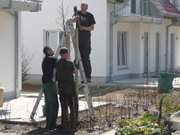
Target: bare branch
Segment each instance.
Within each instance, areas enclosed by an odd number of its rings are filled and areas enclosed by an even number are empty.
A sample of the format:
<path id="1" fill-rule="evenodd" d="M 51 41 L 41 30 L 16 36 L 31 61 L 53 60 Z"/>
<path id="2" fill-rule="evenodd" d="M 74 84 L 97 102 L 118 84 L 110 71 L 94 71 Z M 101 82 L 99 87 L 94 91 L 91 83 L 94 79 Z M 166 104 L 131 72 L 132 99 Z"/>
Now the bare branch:
<path id="1" fill-rule="evenodd" d="M 28 74 L 31 68 L 30 65 L 32 58 L 32 57 L 27 56 L 26 52 L 25 54 L 25 49 L 23 45 L 22 48 L 21 47 L 22 51 L 21 59 L 22 57 L 21 66 L 22 79 L 22 83 L 26 81 L 28 76 Z"/>
<path id="2" fill-rule="evenodd" d="M 67 18 L 68 10 L 66 9 L 65 11 L 64 0 L 59 0 L 60 2 L 59 9 L 58 7 L 58 12 L 59 14 L 57 20 L 58 18 L 57 22 L 59 25 L 61 30 L 65 32 L 66 34 L 66 26 L 65 26 Z"/>

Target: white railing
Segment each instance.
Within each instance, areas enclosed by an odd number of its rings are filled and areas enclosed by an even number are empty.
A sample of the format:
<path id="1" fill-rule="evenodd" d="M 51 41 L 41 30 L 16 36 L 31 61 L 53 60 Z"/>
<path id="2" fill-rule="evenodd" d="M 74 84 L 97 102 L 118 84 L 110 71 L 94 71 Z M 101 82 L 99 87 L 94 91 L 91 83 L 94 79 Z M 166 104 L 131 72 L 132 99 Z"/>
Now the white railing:
<path id="1" fill-rule="evenodd" d="M 160 12 L 159 14 L 153 11 L 154 10 L 151 4 L 148 6 L 150 6 L 148 14 L 147 11 L 145 12 L 146 9 L 143 7 L 144 3 L 143 5 L 143 0 L 140 0 L 136 5 L 139 7 L 136 7 L 136 12 L 134 13 L 132 13 L 131 8 L 132 8 L 131 6 L 131 2 L 127 3 L 129 4 L 124 5 L 120 4 L 116 4 L 114 10 L 114 15 L 115 17 L 122 16 L 126 17 L 127 16 L 143 16 L 157 18 L 161 18 Z"/>
<path id="2" fill-rule="evenodd" d="M 43 2 L 40 0 L 15 0 L 13 1 L 17 1 L 28 2 Z"/>
<path id="3" fill-rule="evenodd" d="M 30 11 L 35 12 L 41 10 L 41 1 L 39 0 L 0 0 L 0 8 L 6 10 L 10 9 L 8 10 L 21 11 Z"/>

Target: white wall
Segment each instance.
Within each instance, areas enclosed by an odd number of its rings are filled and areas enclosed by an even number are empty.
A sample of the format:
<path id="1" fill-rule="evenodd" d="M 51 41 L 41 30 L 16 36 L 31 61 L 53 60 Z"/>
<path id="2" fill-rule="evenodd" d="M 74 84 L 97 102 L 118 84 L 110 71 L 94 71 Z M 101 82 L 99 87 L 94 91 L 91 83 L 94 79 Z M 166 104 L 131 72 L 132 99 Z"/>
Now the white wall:
<path id="1" fill-rule="evenodd" d="M 41 74 L 41 62 L 43 55 L 42 56 L 43 40 L 43 31 L 44 29 L 48 30 L 55 29 L 59 29 L 59 25 L 57 23 L 58 15 L 58 8 L 60 4 L 59 0 L 43 0 L 42 11 L 38 13 L 22 13 L 22 44 L 24 44 L 27 51 L 27 55 L 31 56 L 32 55 L 33 55 L 31 63 L 31 67 L 30 74 Z M 89 11 L 93 13 L 95 17 L 96 21 L 95 30 L 92 34 L 92 53 L 91 55 L 93 72 L 93 76 L 104 77 L 106 76 L 106 61 L 107 57 L 106 52 L 107 38 L 107 34 L 106 27 L 107 23 L 106 18 L 107 20 L 106 11 L 107 13 L 106 1 L 88 0 L 86 1 L 89 5 Z M 71 17 L 73 13 L 73 6 L 78 5 L 78 8 L 79 7 L 81 0 L 70 0 L 66 1 L 64 0 L 65 10 L 69 11 L 68 12 L 66 16 Z"/>
<path id="2" fill-rule="evenodd" d="M 113 41 L 114 41 L 113 46 L 113 51 L 114 49 L 113 56 L 113 76 L 121 75 L 136 74 L 140 74 L 144 73 L 144 32 L 148 32 L 149 34 L 149 59 L 148 64 L 149 72 L 155 72 L 156 70 L 156 32 L 160 32 L 160 71 L 164 71 L 166 66 L 165 67 L 166 41 L 166 28 L 170 23 L 171 25 L 171 21 L 166 19 L 163 19 L 161 24 L 155 23 L 141 23 L 143 22 L 137 23 L 118 23 L 114 25 L 113 30 L 113 36 L 114 34 Z M 118 70 L 117 63 L 117 31 L 124 31 L 128 32 L 128 68 Z M 180 38 L 180 27 L 173 27 L 175 26 L 171 27 L 169 33 L 175 33 L 176 37 L 175 44 L 175 68 L 180 67 L 180 63 L 178 59 L 180 55 L 179 56 L 180 46 L 179 48 L 180 41 L 179 36 Z M 170 62 L 170 51 L 169 53 L 169 64 Z M 170 43 L 169 45 L 169 51 L 170 49 Z"/>
<path id="3" fill-rule="evenodd" d="M 0 42 L 1 46 L 0 53 L 0 86 L 2 86 L 6 88 L 6 93 L 15 93 L 15 66 L 14 68 L 15 62 L 15 57 L 14 59 L 15 54 L 13 53 L 15 53 L 14 49 L 15 45 L 14 27 L 14 17 L 7 13 L 1 11 L 0 14 Z"/>

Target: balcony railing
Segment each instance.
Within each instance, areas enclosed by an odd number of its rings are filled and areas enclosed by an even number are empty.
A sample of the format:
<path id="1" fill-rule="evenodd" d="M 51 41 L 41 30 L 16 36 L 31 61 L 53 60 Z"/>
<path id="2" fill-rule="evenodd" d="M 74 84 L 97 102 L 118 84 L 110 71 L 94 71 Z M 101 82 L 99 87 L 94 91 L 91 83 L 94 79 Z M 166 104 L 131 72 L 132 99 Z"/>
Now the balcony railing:
<path id="1" fill-rule="evenodd" d="M 0 0 L 0 9 L 2 10 L 6 10 L 21 11 L 33 11 L 35 12 L 41 10 L 41 1 L 37 0 Z"/>
<path id="2" fill-rule="evenodd" d="M 137 0 L 135 6 L 132 2 L 131 4 L 132 1 L 128 1 L 130 2 L 126 5 L 122 6 L 122 4 L 116 4 L 114 9 L 114 16 L 116 17 L 121 16 L 125 17 L 130 16 L 141 16 L 150 17 L 157 18 L 161 18 L 161 14 L 160 13 L 149 0 Z"/>

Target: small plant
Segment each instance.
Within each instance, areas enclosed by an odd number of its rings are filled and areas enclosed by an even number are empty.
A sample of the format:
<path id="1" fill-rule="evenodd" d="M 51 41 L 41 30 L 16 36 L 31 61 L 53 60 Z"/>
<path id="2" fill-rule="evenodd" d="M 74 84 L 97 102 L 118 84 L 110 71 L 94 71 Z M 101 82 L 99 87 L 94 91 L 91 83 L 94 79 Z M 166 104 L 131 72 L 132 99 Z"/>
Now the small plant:
<path id="1" fill-rule="evenodd" d="M 23 45 L 22 47 L 22 52 L 21 59 L 22 57 L 21 66 L 21 70 L 22 78 L 22 82 L 23 84 L 26 80 L 27 82 L 28 77 L 27 79 L 28 75 L 28 74 L 31 68 L 30 66 L 32 58 L 28 56 L 25 52 L 25 49 Z"/>
<path id="2" fill-rule="evenodd" d="M 164 116 L 169 117 L 171 114 L 180 110 L 180 102 L 178 101 L 179 95 L 175 95 L 178 97 L 170 96 L 166 96 L 166 98 L 164 98 L 162 106 L 162 111 Z"/>
<path id="3" fill-rule="evenodd" d="M 135 119 L 125 120 L 121 120 L 119 124 L 119 128 L 118 133 L 120 135 L 154 135 L 152 134 L 161 135 L 165 130 L 165 126 L 163 125 L 158 125 L 157 120 L 158 122 L 158 117 L 156 116 L 154 116 L 148 113 L 145 113 L 143 116 Z"/>

